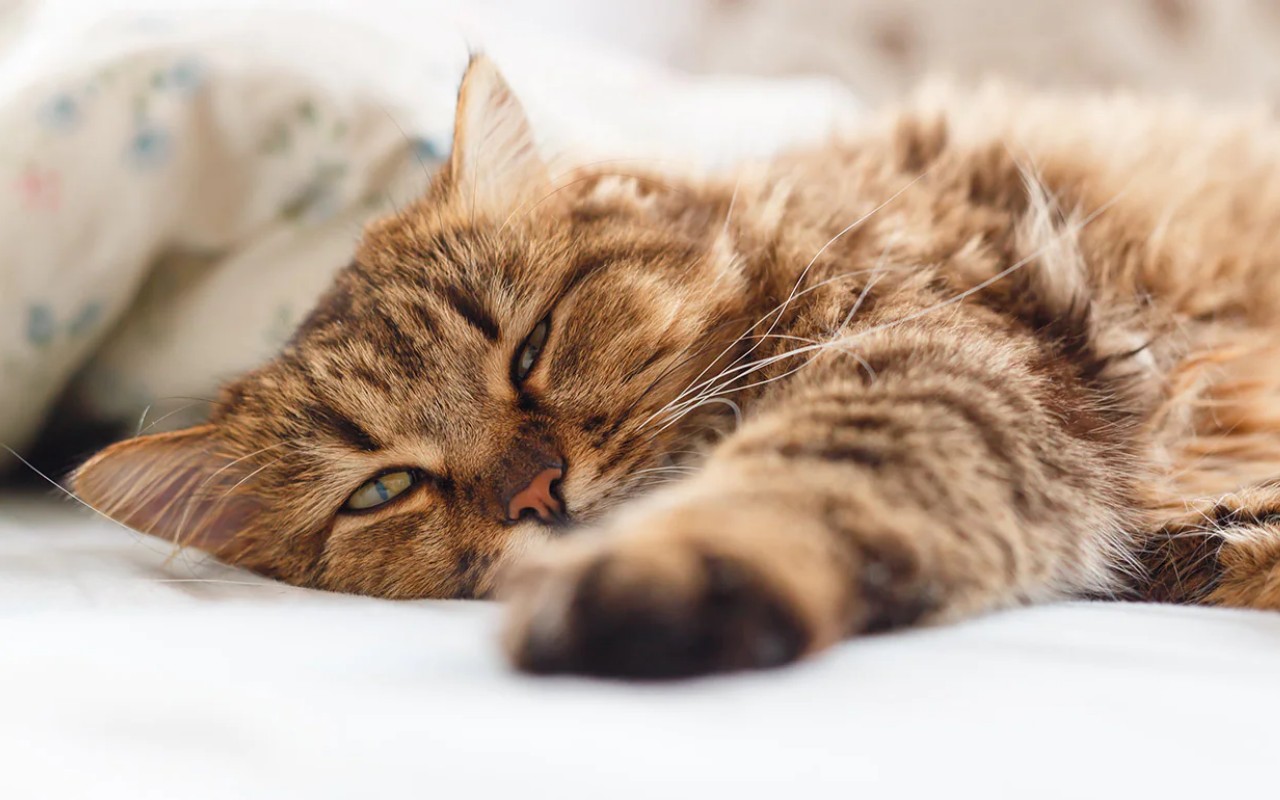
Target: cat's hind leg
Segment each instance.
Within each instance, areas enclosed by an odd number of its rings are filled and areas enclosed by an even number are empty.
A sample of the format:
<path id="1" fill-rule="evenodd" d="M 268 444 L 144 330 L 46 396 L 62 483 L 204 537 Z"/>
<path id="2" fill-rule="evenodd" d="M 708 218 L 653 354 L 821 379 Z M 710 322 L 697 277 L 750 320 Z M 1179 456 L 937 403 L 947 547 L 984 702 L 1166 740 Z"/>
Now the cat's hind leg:
<path id="1" fill-rule="evenodd" d="M 1254 487 L 1200 503 L 1140 541 L 1138 555 L 1145 572 L 1138 587 L 1137 598 L 1146 600 L 1280 610 L 1280 482 Z"/>

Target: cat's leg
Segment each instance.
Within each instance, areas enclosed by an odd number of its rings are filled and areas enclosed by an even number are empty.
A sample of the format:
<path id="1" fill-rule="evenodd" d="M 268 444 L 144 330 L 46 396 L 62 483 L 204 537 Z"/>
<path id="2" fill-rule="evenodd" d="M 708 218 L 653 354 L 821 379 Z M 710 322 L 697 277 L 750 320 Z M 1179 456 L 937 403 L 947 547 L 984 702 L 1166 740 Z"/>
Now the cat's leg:
<path id="1" fill-rule="evenodd" d="M 1121 444 L 1106 438 L 1120 429 L 1095 413 L 1090 396 L 1049 362 L 1035 340 L 993 319 L 955 321 L 905 326 L 856 340 L 859 359 L 832 348 L 752 410 L 742 427 L 721 444 L 700 474 L 622 512 L 597 531 L 534 555 L 509 577 L 506 643 L 515 664 L 529 670 L 643 676 L 672 676 L 782 664 L 851 635 L 918 623 L 945 621 L 999 607 L 1105 588 L 1129 501 Z"/>
<path id="2" fill-rule="evenodd" d="M 1280 606 L 1280 485 L 1269 484 L 1233 493 L 1197 505 L 1137 543 L 1137 552 L 1145 570 L 1135 594 L 1138 599 L 1166 602 L 1193 603 L 1278 610 Z"/>

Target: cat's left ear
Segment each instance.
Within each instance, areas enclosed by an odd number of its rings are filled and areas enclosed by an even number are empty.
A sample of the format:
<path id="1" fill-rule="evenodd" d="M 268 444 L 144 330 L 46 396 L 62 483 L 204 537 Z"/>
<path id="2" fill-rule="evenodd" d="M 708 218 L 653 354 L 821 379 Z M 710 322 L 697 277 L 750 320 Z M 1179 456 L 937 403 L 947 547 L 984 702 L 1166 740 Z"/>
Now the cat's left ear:
<path id="1" fill-rule="evenodd" d="M 75 494 L 89 506 L 130 528 L 169 540 L 181 546 L 195 546 L 230 562 L 239 562 L 250 540 L 245 535 L 264 507 L 253 488 L 251 480 L 256 473 L 246 460 L 225 453 L 214 426 L 207 424 L 180 431 L 143 436 L 119 442 L 100 452 L 78 469 L 72 481 Z"/>
<path id="2" fill-rule="evenodd" d="M 549 172 L 538 152 L 524 109 L 492 61 L 481 54 L 472 57 L 463 79 L 459 92 L 452 149 L 448 170 L 449 190 L 456 199 L 472 208 L 498 216 L 512 213 L 527 203 L 537 202 L 550 188 Z"/>

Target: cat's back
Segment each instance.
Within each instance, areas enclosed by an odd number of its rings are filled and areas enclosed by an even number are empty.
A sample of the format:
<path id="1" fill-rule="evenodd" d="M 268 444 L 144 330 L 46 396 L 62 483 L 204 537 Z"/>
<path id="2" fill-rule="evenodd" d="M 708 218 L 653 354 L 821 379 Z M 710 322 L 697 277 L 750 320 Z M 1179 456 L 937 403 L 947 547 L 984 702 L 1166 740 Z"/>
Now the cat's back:
<path id="1" fill-rule="evenodd" d="M 1145 98 L 1120 94 L 1084 96 L 1041 95 L 994 85 L 973 93 L 937 87 L 923 90 L 914 99 L 824 146 L 781 159 L 777 170 L 793 184 L 797 216 L 815 221 L 830 236 L 874 201 L 879 228 L 934 243 L 922 249 L 940 255 L 981 237 L 996 238 L 1016 227 L 1038 185 L 1075 236 L 1094 279 L 1114 290 L 1166 299 L 1176 313 L 1199 317 L 1229 312 L 1268 322 L 1280 308 L 1280 126 L 1266 108 L 1214 107 L 1180 99 Z"/>

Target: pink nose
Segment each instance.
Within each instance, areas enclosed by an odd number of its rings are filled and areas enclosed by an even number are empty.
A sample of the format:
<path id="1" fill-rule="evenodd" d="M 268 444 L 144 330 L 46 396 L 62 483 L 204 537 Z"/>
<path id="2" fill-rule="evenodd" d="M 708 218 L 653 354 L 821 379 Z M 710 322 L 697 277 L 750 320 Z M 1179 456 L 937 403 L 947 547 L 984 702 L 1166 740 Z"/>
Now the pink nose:
<path id="1" fill-rule="evenodd" d="M 517 521 L 527 512 L 532 511 L 545 523 L 549 524 L 560 520 L 564 514 L 563 504 L 554 496 L 555 483 L 563 477 L 563 470 L 558 467 L 549 467 L 540 472 L 523 488 L 514 493 L 508 502 L 507 513 L 509 521 Z"/>

